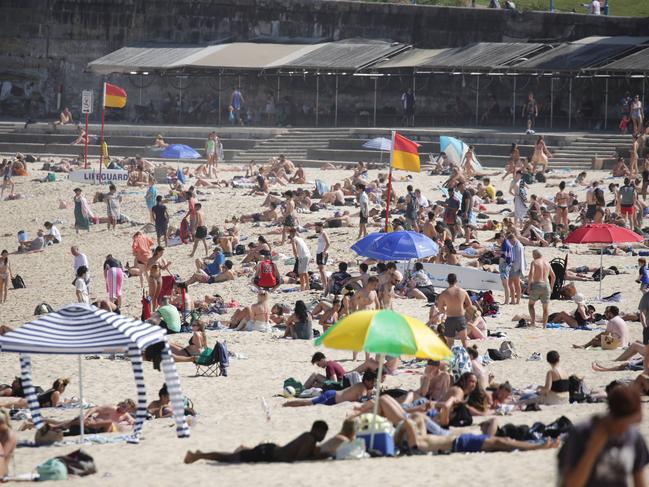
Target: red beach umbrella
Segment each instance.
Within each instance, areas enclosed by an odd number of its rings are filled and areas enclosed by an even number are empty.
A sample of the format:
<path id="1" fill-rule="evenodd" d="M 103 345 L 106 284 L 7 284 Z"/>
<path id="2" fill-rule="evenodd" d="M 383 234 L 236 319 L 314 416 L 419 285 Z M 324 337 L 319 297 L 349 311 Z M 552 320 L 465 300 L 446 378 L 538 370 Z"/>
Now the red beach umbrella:
<path id="1" fill-rule="evenodd" d="M 621 243 L 642 242 L 644 237 L 626 228 L 613 224 L 588 224 L 578 228 L 568 235 L 563 243 L 585 244 L 596 243 L 604 243 L 608 244 L 615 243 Z M 599 297 L 601 300 L 601 289 L 603 265 L 603 248 L 602 246 L 600 257 L 600 274 Z"/>

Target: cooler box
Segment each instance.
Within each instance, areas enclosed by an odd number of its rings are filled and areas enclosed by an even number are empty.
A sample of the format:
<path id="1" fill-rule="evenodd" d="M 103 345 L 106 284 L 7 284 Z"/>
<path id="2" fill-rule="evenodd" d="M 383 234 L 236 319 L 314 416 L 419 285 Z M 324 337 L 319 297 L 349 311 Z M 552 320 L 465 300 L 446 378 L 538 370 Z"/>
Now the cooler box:
<path id="1" fill-rule="evenodd" d="M 379 433 L 375 433 L 374 436 L 373 449 L 380 451 L 386 456 L 395 456 L 395 448 L 393 436 L 388 433 L 383 432 Z M 370 446 L 371 434 L 368 432 L 359 432 L 356 437 L 365 440 L 366 449 L 369 450 Z"/>

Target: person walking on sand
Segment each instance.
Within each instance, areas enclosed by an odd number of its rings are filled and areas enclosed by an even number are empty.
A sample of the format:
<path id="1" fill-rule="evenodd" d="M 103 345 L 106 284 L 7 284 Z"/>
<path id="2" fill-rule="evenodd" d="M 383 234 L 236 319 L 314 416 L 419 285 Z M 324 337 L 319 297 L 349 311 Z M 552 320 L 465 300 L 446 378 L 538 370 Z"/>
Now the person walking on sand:
<path id="1" fill-rule="evenodd" d="M 293 254 L 296 260 L 296 272 L 298 275 L 301 291 L 307 291 L 310 289 L 310 285 L 308 272 L 308 268 L 311 257 L 311 254 L 307 244 L 302 238 L 297 236 L 295 229 L 291 229 L 289 233 L 289 239 L 291 243 Z"/>
<path id="2" fill-rule="evenodd" d="M 200 242 L 204 244 L 205 254 L 207 257 L 209 254 L 206 238 L 208 234 L 208 230 L 205 224 L 205 218 L 204 214 L 201 210 L 202 206 L 201 203 L 196 203 L 195 208 L 196 227 L 196 231 L 194 235 L 194 240 L 192 252 L 190 253 L 190 257 L 194 257 L 194 255 Z"/>
<path id="3" fill-rule="evenodd" d="M 150 222 L 155 222 L 152 209 L 156 205 L 157 201 L 157 190 L 155 185 L 156 181 L 154 178 L 150 178 L 149 186 L 145 195 L 145 201 L 149 214 Z"/>
<path id="4" fill-rule="evenodd" d="M 457 285 L 457 275 L 451 272 L 447 277 L 448 288 L 439 295 L 437 304 L 439 311 L 446 314 L 446 319 L 444 327 L 444 332 L 449 348 L 453 346 L 457 336 L 460 339 L 465 349 L 467 346 L 467 322 L 465 316 L 466 310 L 472 306 L 470 298 L 467 292 Z"/>
<path id="5" fill-rule="evenodd" d="M 327 289 L 328 279 L 326 269 L 328 258 L 328 252 L 330 245 L 330 241 L 326 232 L 324 231 L 322 222 L 316 222 L 315 227 L 315 231 L 318 237 L 316 252 L 316 262 L 320 276 L 321 283 L 324 289 Z"/>
<path id="6" fill-rule="evenodd" d="M 360 239 L 368 235 L 367 229 L 367 225 L 369 217 L 369 198 L 365 190 L 366 188 L 364 184 L 360 183 L 356 185 L 358 201 L 360 209 L 359 229 L 359 233 L 357 239 Z"/>
<path id="7" fill-rule="evenodd" d="M 155 224 L 158 246 L 161 246 L 161 238 L 163 240 L 166 248 L 168 245 L 168 226 L 170 218 L 166 206 L 162 202 L 163 199 L 161 195 L 156 196 L 156 205 L 152 209 L 152 213 Z"/>
<path id="8" fill-rule="evenodd" d="M 551 267 L 543 257 L 540 251 L 535 249 L 532 254 L 534 259 L 531 264 L 528 276 L 529 301 L 528 306 L 530 317 L 531 326 L 535 326 L 535 302 L 540 300 L 542 304 L 543 316 L 542 320 L 543 328 L 546 328 L 548 319 L 550 295 L 554 285 L 556 277 Z"/>
<path id="9" fill-rule="evenodd" d="M 90 221 L 94 216 L 87 201 L 80 188 L 74 188 L 74 206 L 75 228 L 77 235 L 80 229 L 88 231 L 90 230 Z"/>
<path id="10" fill-rule="evenodd" d="M 520 302 L 522 292 L 521 285 L 521 278 L 524 273 L 526 268 L 525 251 L 522 244 L 514 234 L 509 234 L 508 237 L 509 242 L 512 246 L 512 263 L 509 275 L 510 304 L 519 304 Z"/>

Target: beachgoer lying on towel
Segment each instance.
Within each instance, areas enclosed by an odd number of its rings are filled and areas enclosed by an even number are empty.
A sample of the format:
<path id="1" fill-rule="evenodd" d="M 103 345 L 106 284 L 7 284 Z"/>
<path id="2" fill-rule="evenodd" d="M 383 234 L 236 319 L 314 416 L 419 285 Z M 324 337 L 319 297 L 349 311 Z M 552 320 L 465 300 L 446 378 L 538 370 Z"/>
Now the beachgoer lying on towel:
<path id="1" fill-rule="evenodd" d="M 0 407 L 11 408 L 25 409 L 29 407 L 28 402 L 24 395 L 22 388 L 22 384 L 17 377 L 11 386 L 4 386 L 0 391 Z M 51 388 L 45 391 L 39 388 L 37 394 L 37 399 L 40 407 L 57 407 L 62 403 L 61 396 L 69 383 L 68 379 L 59 378 L 55 380 Z M 5 392 L 10 392 L 14 396 L 6 396 L 2 397 Z"/>
<path id="2" fill-rule="evenodd" d="M 248 214 L 244 214 L 239 217 L 239 222 L 244 223 L 269 222 L 275 222 L 280 220 L 281 215 L 277 208 L 278 208 L 278 204 L 274 202 L 270 204 L 270 209 L 261 212 Z"/>
<path id="3" fill-rule="evenodd" d="M 481 424 L 483 434 L 439 435 L 429 435 L 421 422 L 410 418 L 405 420 L 395 432 L 395 444 L 423 452 L 446 453 L 502 452 L 521 451 L 529 451 L 545 449 L 558 448 L 561 440 L 548 438 L 544 443 L 533 443 L 511 439 L 507 437 L 494 437 L 497 427 L 495 418 Z"/>
<path id="4" fill-rule="evenodd" d="M 363 398 L 369 396 L 375 386 L 376 376 L 374 372 L 368 370 L 363 375 L 362 382 L 345 389 L 339 391 L 333 390 L 324 391 L 321 395 L 310 399 L 301 399 L 288 401 L 283 404 L 284 407 L 299 407 L 316 405 L 321 404 L 331 406 L 345 402 L 359 402 Z"/>
<path id="5" fill-rule="evenodd" d="M 136 405 L 131 399 L 127 399 L 114 406 L 105 405 L 91 408 L 84 414 L 84 433 L 89 434 L 93 434 L 109 432 L 128 431 L 135 424 L 135 420 L 132 415 L 136 410 Z M 56 420 L 43 418 L 44 422 L 53 429 L 57 430 L 64 431 L 64 436 L 76 436 L 80 434 L 80 427 L 79 418 L 78 416 L 70 420 Z M 30 429 L 34 426 L 33 423 L 26 423 L 22 429 Z"/>
<path id="6" fill-rule="evenodd" d="M 359 428 L 359 422 L 357 418 L 346 418 L 343 422 L 340 432 L 321 444 L 319 448 L 320 454 L 323 456 L 336 457 L 336 452 L 342 445 L 355 440 L 357 432 Z"/>
<path id="7" fill-rule="evenodd" d="M 187 465 L 202 459 L 227 463 L 259 463 L 303 461 L 321 459 L 327 456 L 321 454 L 317 446 L 325 437 L 329 426 L 323 421 L 314 421 L 310 431 L 303 433 L 295 439 L 283 446 L 279 446 L 273 443 L 265 443 L 252 448 L 239 447 L 234 453 L 215 452 L 187 451 L 184 461 Z"/>
<path id="8" fill-rule="evenodd" d="M 184 283 L 188 286 L 194 283 L 200 282 L 201 283 L 218 283 L 233 280 L 235 279 L 235 273 L 232 271 L 233 265 L 232 261 L 226 260 L 222 266 L 219 273 L 213 274 L 208 273 L 207 270 L 199 269 Z"/>
<path id="9" fill-rule="evenodd" d="M 644 345 L 640 342 L 637 341 L 630 344 L 614 361 L 620 363 L 609 367 L 602 366 L 599 362 L 592 362 L 592 369 L 598 372 L 621 371 L 629 370 L 632 371 L 640 371 L 645 369 L 646 358 L 649 351 L 649 347 Z"/>

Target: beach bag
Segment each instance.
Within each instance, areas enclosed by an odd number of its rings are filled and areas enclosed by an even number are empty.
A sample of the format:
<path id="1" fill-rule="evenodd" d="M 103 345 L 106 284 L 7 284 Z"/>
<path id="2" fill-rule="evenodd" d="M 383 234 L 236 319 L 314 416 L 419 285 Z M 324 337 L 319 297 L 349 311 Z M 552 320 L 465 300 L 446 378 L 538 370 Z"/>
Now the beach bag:
<path id="1" fill-rule="evenodd" d="M 58 480 L 68 480 L 68 475 L 66 465 L 58 459 L 53 458 L 37 466 L 38 479 L 39 481 Z"/>
<path id="2" fill-rule="evenodd" d="M 68 455 L 56 457 L 56 460 L 60 461 L 66 466 L 68 475 L 86 476 L 88 475 L 95 474 L 97 471 L 93 458 L 82 450 L 80 449 L 70 453 Z"/>
<path id="3" fill-rule="evenodd" d="M 291 378 L 286 379 L 283 384 L 283 390 L 287 390 L 287 387 L 291 387 L 295 390 L 296 394 L 296 395 L 300 395 L 303 391 L 304 389 L 303 384 L 299 381 L 291 377 Z"/>
<path id="4" fill-rule="evenodd" d="M 366 445 L 363 439 L 358 438 L 351 441 L 346 442 L 340 445 L 336 451 L 335 456 L 336 460 L 359 459 L 368 457 L 366 450 Z"/>
<path id="5" fill-rule="evenodd" d="M 237 244 L 234 250 L 234 254 L 237 255 L 244 255 L 246 252 L 245 246 L 242 244 Z"/>
<path id="6" fill-rule="evenodd" d="M 450 426 L 459 427 L 463 427 L 472 425 L 473 419 L 471 414 L 465 403 L 460 403 L 455 407 L 453 416 L 449 423 Z"/>
<path id="7" fill-rule="evenodd" d="M 587 401 L 590 392 L 587 387 L 583 379 L 573 374 L 574 375 L 569 376 L 569 403 L 582 403 Z"/>
<path id="8" fill-rule="evenodd" d="M 466 350 L 463 346 L 459 345 L 454 345 L 451 350 L 454 356 L 452 360 L 452 364 L 450 368 L 450 372 L 453 377 L 453 380 L 456 381 L 466 372 L 471 372 L 472 368 L 470 358 Z"/>
<path id="9" fill-rule="evenodd" d="M 19 275 L 15 275 L 12 279 L 12 285 L 14 289 L 19 289 L 26 288 L 25 282 L 24 282 L 23 278 Z"/>
<path id="10" fill-rule="evenodd" d="M 605 332 L 601 336 L 600 340 L 601 348 L 604 350 L 613 350 L 619 348 L 621 345 L 621 341 L 610 333 Z"/>
<path id="11" fill-rule="evenodd" d="M 37 316 L 53 312 L 54 310 L 49 304 L 45 303 L 40 303 L 42 304 L 37 305 L 34 311 L 34 315 Z"/>

